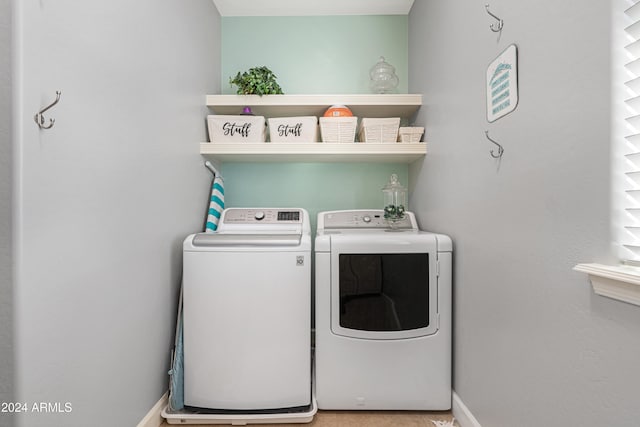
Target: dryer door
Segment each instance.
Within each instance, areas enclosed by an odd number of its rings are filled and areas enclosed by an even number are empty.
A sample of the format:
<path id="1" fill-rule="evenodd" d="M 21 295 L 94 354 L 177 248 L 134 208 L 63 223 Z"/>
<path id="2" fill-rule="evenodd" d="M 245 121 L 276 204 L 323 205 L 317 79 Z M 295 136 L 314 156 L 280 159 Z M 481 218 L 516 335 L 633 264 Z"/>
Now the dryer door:
<path id="1" fill-rule="evenodd" d="M 333 333 L 344 336 L 371 339 L 403 339 L 435 334 L 438 329 L 437 249 L 435 238 L 431 235 L 399 232 L 395 233 L 335 235 L 331 238 L 331 324 Z"/>

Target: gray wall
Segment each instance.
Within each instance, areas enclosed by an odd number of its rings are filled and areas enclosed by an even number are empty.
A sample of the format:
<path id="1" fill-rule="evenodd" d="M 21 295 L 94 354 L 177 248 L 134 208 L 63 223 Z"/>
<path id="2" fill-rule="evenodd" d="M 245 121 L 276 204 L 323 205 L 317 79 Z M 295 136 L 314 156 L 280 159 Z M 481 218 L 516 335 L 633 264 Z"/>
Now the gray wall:
<path id="1" fill-rule="evenodd" d="M 11 142 L 11 119 L 12 115 L 11 104 L 12 97 L 11 82 L 11 0 L 0 0 L 0 59 L 0 118 L 0 402 L 8 402 L 13 401 L 13 363 L 12 302 L 11 207 L 11 178 L 12 168 L 11 161 L 12 157 Z M 0 414 L 0 427 L 7 427 L 11 425 L 11 418 L 5 414 Z"/>
<path id="2" fill-rule="evenodd" d="M 205 140 L 205 94 L 220 92 L 220 18 L 211 0 L 174 0 L 108 1 L 41 0 L 36 2 L 14 2 L 18 15 L 16 38 L 19 58 L 13 85 L 20 95 L 14 118 L 17 125 L 14 171 L 16 195 L 15 242 L 15 310 L 16 400 L 30 402 L 71 403 L 71 413 L 30 413 L 17 417 L 19 426 L 135 426 L 168 388 L 169 351 L 172 345 L 181 272 L 181 242 L 186 235 L 202 227 L 211 179 L 199 154 L 199 142 Z M 32 118 L 37 109 L 53 100 L 57 89 L 62 90 L 61 102 L 45 114 L 57 120 L 52 130 L 38 130 Z"/>
<path id="3" fill-rule="evenodd" d="M 410 92 L 423 93 L 425 102 L 417 121 L 425 123 L 430 152 L 424 161 L 410 166 L 411 208 L 416 211 L 422 227 L 450 234 L 454 241 L 454 389 L 482 425 L 487 427 L 568 426 L 637 426 L 640 406 L 638 356 L 640 352 L 640 307 L 593 295 L 587 276 L 571 270 L 579 262 L 611 262 L 609 225 L 610 181 L 609 143 L 610 85 L 610 2 L 493 0 L 490 9 L 506 21 L 500 38 L 487 28 L 492 20 L 485 12 L 483 2 L 416 0 L 409 18 Z M 518 44 L 520 101 L 517 110 L 490 125 L 486 120 L 484 78 L 487 65 L 510 43 Z M 495 147 L 484 138 L 485 129 L 506 148 L 501 163 L 491 158 L 488 151 Z"/>

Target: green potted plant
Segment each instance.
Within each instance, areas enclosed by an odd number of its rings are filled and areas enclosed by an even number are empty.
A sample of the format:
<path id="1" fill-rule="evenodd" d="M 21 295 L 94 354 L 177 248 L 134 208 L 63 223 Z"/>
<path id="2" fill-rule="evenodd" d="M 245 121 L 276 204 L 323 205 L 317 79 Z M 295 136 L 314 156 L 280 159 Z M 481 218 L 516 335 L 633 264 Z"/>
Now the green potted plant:
<path id="1" fill-rule="evenodd" d="M 246 95 L 255 94 L 260 96 L 264 95 L 279 94 L 283 94 L 282 89 L 276 81 L 277 76 L 268 68 L 265 66 L 251 68 L 243 73 L 238 72 L 237 75 L 229 80 L 230 84 L 238 86 L 237 94 L 242 95 Z"/>

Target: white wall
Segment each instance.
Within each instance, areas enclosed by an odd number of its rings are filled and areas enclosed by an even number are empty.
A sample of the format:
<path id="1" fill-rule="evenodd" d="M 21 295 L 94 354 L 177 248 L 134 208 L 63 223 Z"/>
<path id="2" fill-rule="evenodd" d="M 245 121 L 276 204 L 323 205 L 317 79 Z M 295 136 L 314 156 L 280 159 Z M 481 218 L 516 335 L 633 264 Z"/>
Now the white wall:
<path id="1" fill-rule="evenodd" d="M 422 227 L 450 234 L 454 241 L 454 389 L 484 427 L 567 426 L 637 426 L 640 406 L 638 358 L 640 351 L 640 308 L 594 295 L 586 276 L 571 270 L 577 262 L 611 262 L 609 218 L 610 2 L 493 0 L 490 9 L 506 22 L 500 38 L 487 27 L 493 22 L 480 2 L 417 0 L 409 17 L 410 92 L 424 93 L 425 104 L 417 121 L 424 121 L 430 150 L 424 162 L 411 165 L 410 173 L 412 184 L 411 206 L 417 213 Z M 519 47 L 520 103 L 516 111 L 489 125 L 486 120 L 484 78 L 487 65 L 511 42 Z M 489 150 L 495 147 L 484 138 L 485 129 L 506 148 L 501 164 L 490 157 Z"/>
<path id="2" fill-rule="evenodd" d="M 17 1 L 15 87 L 19 93 L 15 116 L 18 132 L 15 139 L 14 188 L 17 193 L 15 223 L 15 309 L 16 399 L 24 402 L 71 403 L 72 413 L 30 413 L 17 417 L 19 426 L 135 426 L 167 389 L 169 353 L 172 344 L 181 270 L 181 241 L 187 234 L 202 228 L 208 196 L 209 175 L 198 152 L 199 142 L 205 139 L 205 94 L 219 92 L 220 18 L 210 0 L 174 0 L 108 1 L 41 0 L 36 2 Z M 45 115 L 57 119 L 51 130 L 38 130 L 32 118 L 37 109 L 51 101 L 56 90 L 62 90 L 61 102 Z"/>
<path id="3" fill-rule="evenodd" d="M 11 101 L 12 97 L 11 82 L 11 0 L 0 0 L 0 58 L 4 58 L 0 63 L 0 402 L 13 402 L 13 351 L 12 292 L 11 221 L 11 176 L 12 172 L 11 161 L 12 157 L 11 142 Z M 0 414 L 0 427 L 10 427 L 12 419 L 8 415 Z"/>

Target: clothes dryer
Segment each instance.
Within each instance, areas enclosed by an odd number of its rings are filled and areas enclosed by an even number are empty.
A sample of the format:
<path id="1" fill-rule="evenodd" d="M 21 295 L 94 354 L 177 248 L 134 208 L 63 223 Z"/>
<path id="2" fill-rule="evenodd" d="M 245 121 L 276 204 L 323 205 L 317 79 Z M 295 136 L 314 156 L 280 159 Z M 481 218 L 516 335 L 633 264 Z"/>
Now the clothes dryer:
<path id="1" fill-rule="evenodd" d="M 316 272 L 315 293 L 315 379 L 318 409 L 357 410 L 447 410 L 451 408 L 451 300 L 452 242 L 448 236 L 419 231 L 414 215 L 410 212 L 392 229 L 384 218 L 383 210 L 349 210 L 318 213 L 315 247 Z"/>

